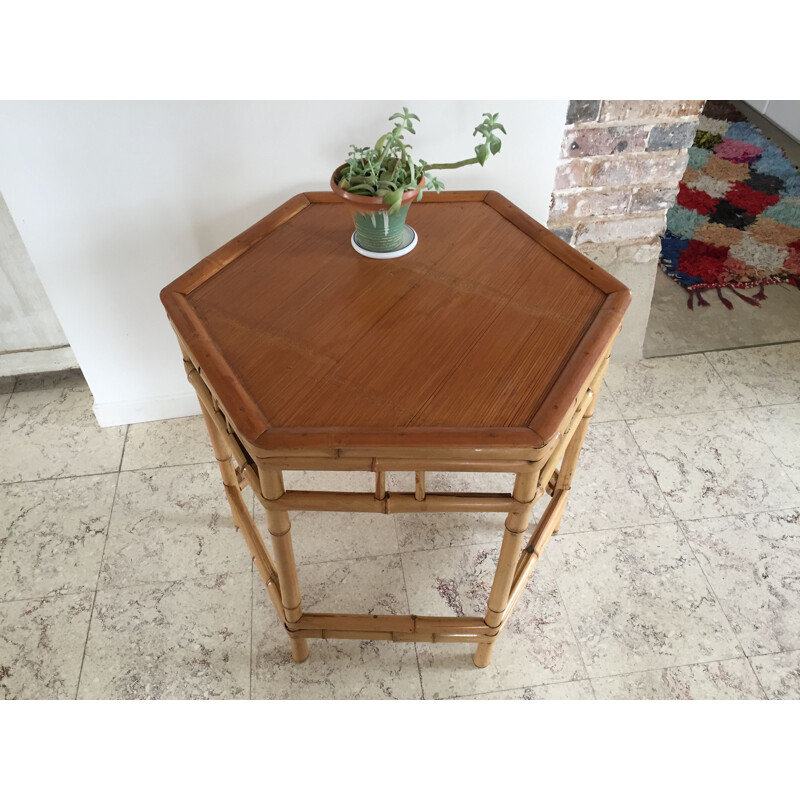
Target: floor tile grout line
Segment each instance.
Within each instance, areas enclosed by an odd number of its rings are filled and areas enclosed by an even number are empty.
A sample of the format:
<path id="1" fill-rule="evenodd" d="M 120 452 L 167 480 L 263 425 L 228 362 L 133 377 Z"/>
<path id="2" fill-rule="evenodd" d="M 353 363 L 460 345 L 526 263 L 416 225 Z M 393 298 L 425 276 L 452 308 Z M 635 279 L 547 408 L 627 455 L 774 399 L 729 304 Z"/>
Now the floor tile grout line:
<path id="1" fill-rule="evenodd" d="M 754 424 L 747 413 L 748 410 L 756 410 L 763 407 L 753 407 L 755 408 L 742 409 L 746 416 L 751 422 L 756 433 L 760 438 L 762 443 L 767 449 L 775 462 L 781 469 L 791 485 L 795 487 L 800 493 L 800 487 L 790 473 L 784 464 L 776 455 L 769 443 L 767 442 L 758 429 L 756 422 Z M 795 403 L 785 405 L 800 405 L 800 404 Z M 772 407 L 776 406 L 768 406 Z"/>
<path id="2" fill-rule="evenodd" d="M 726 347 L 712 348 L 708 348 L 701 350 L 678 353 L 674 353 L 643 356 L 643 360 L 658 360 L 690 355 L 701 355 L 707 353 L 722 353 L 760 348 L 773 347 L 778 347 L 787 345 L 800 343 L 800 339 L 794 338 L 795 339 L 784 340 L 776 342 L 748 345 L 739 345 Z"/>
<path id="3" fill-rule="evenodd" d="M 393 520 L 395 532 L 395 536 L 398 547 L 398 556 L 401 568 L 401 573 L 403 578 L 404 590 L 406 597 L 408 613 L 411 614 L 411 607 L 403 560 L 402 555 L 399 551 L 399 532 L 397 528 L 397 517 Z M 422 677 L 422 673 L 417 642 L 413 642 L 418 671 L 420 686 L 421 699 L 425 700 L 424 686 Z"/>
<path id="4" fill-rule="evenodd" d="M 125 451 L 130 431 L 130 425 L 127 425 L 126 428 L 118 466 L 116 471 L 119 473 L 122 471 L 122 466 L 124 459 Z"/>
<path id="5" fill-rule="evenodd" d="M 13 376 L 14 379 L 9 392 L 2 394 L 8 394 L 8 398 L 5 404 L 3 405 L 2 412 L 0 412 L 0 422 L 4 419 L 7 412 L 7 409 L 13 396 L 17 381 L 17 377 Z"/>
<path id="6" fill-rule="evenodd" d="M 75 479 L 79 478 L 98 477 L 105 475 L 115 475 L 119 473 L 119 469 L 116 468 L 105 471 L 87 473 L 83 473 L 71 475 L 59 475 L 48 477 L 10 481 L 0 481 L 0 488 L 7 486 L 12 486 L 20 484 L 37 483 L 49 481 L 55 481 Z"/>
<path id="7" fill-rule="evenodd" d="M 104 475 L 114 475 L 120 473 L 143 472 L 148 472 L 163 469 L 169 469 L 185 467 L 204 466 L 217 463 L 214 461 L 204 461 L 202 462 L 194 462 L 186 464 L 173 464 L 149 467 L 141 467 L 125 469 L 116 468 L 104 471 L 87 473 L 82 473 L 67 475 L 57 475 L 50 477 L 37 478 L 6 481 L 0 481 L 0 487 L 21 484 L 73 479 L 77 478 L 98 477 Z"/>
<path id="8" fill-rule="evenodd" d="M 584 674 L 587 680 L 590 680 L 590 676 L 579 638 L 578 638 L 573 625 L 566 600 L 566 596 L 562 590 L 558 580 L 559 571 L 547 555 L 546 548 L 542 553 L 542 555 L 553 572 L 553 578 L 559 595 L 559 599 L 565 615 L 582 663 Z M 590 686 L 594 699 L 597 699 L 593 687 L 590 681 Z M 522 593 L 531 585 L 531 581 L 529 581 Z M 557 537 L 558 531 L 556 530 L 551 536 Z M 531 577 L 532 579 L 535 574 L 535 570 Z"/>
<path id="9" fill-rule="evenodd" d="M 740 409 L 742 409 L 742 403 L 734 389 L 729 385 L 722 374 L 717 368 L 706 352 L 703 352 L 703 356 L 713 371 L 718 377 L 722 383 L 735 399 L 736 399 Z"/>
<path id="10" fill-rule="evenodd" d="M 109 593 L 112 592 L 119 592 L 132 589 L 156 586 L 171 585 L 183 582 L 200 581 L 210 580 L 216 578 L 250 574 L 248 569 L 218 572 L 204 573 L 165 578 L 156 580 L 142 580 L 130 583 L 116 584 L 106 584 L 101 590 L 98 586 L 97 592 Z"/>
<path id="11" fill-rule="evenodd" d="M 674 521 L 678 522 L 678 517 L 661 485 L 656 471 L 651 465 L 627 420 L 626 419 L 625 424 L 630 436 L 633 440 L 640 455 L 650 474 L 653 478 L 667 508 L 672 516 Z"/>
<path id="12" fill-rule="evenodd" d="M 756 673 L 749 661 L 746 650 L 742 645 L 723 606 L 718 597 L 716 592 L 688 538 L 683 524 L 684 520 L 679 519 L 658 481 L 658 477 L 647 460 L 632 430 L 628 428 L 641 454 L 655 478 L 661 492 L 674 518 L 677 529 L 693 556 L 704 578 L 709 589 L 712 593 L 722 614 L 728 624 L 729 629 L 741 651 L 742 655 L 750 666 L 751 672 Z M 757 681 L 766 699 L 767 695 L 761 682 L 756 675 Z M 723 517 L 732 515 L 722 515 Z M 592 687 L 594 692 L 594 683 Z"/>
<path id="13" fill-rule="evenodd" d="M 554 686 L 562 686 L 574 683 L 585 682 L 590 683 L 590 679 L 588 677 L 580 679 L 569 679 L 569 680 L 540 683 L 531 683 L 516 687 L 512 687 L 504 689 L 492 689 L 485 692 L 474 692 L 463 695 L 454 695 L 450 697 L 441 699 L 452 700 L 468 698 L 477 698 L 501 692 L 510 692 L 523 691 L 527 689 L 535 689 Z"/>
<path id="14" fill-rule="evenodd" d="M 781 650 L 773 651 L 765 653 L 755 653 L 747 657 L 749 658 L 756 658 L 774 656 L 779 655 L 796 654 L 794 653 L 800 654 L 800 648 L 793 648 L 786 650 Z"/>
<path id="15" fill-rule="evenodd" d="M 184 463 L 171 464 L 164 464 L 149 466 L 141 466 L 124 468 L 120 467 L 120 472 L 137 472 L 152 471 L 158 469 L 167 469 L 197 466 L 203 466 L 217 463 L 215 459 L 201 461 Z"/>
<path id="16" fill-rule="evenodd" d="M 743 659 L 747 660 L 745 654 L 722 659 L 716 658 L 703 661 L 696 661 L 659 667 L 651 667 L 640 670 L 635 670 L 628 672 L 612 673 L 594 676 L 589 678 L 590 681 L 601 680 L 612 678 L 622 678 L 637 675 L 642 675 L 653 672 L 662 672 L 668 670 L 679 669 L 683 669 L 691 667 L 726 663 Z"/>
<path id="17" fill-rule="evenodd" d="M 87 649 L 99 585 L 103 567 L 105 552 L 111 527 L 113 513 L 115 506 L 121 472 L 118 467 L 117 473 L 117 477 L 108 516 L 103 546 L 98 566 L 98 570 L 86 632 L 76 688 L 75 699 L 78 699 Z M 122 450 L 119 464 L 121 465 L 130 426 L 126 427 Z"/>
<path id="18" fill-rule="evenodd" d="M 771 699 L 765 687 L 760 678 L 758 673 L 753 666 L 750 656 L 745 653 L 745 659 L 752 673 L 756 680 L 764 695 L 764 700 L 769 700 Z"/>
<path id="19" fill-rule="evenodd" d="M 797 403 L 797 400 L 789 401 L 785 403 L 753 404 L 752 405 L 747 402 L 742 402 L 738 397 L 738 393 L 730 386 L 721 372 L 716 367 L 713 362 L 708 356 L 707 352 L 733 352 L 740 349 L 753 349 L 751 348 L 737 348 L 733 350 L 721 351 L 705 351 L 702 353 L 711 367 L 734 398 L 737 400 L 738 406 L 741 410 L 763 408 L 784 405 L 791 405 Z M 767 346 L 776 346 L 795 343 L 800 343 L 800 339 L 796 342 L 789 342 L 779 343 L 775 345 L 764 345 Z"/>
<path id="20" fill-rule="evenodd" d="M 725 606 L 720 599 L 709 575 L 704 568 L 701 560 L 693 546 L 683 522 L 678 520 L 678 529 L 684 541 L 687 545 L 694 558 L 695 562 L 698 566 L 719 608 L 729 627 L 730 631 L 734 638 L 744 657 L 747 657 L 747 652 L 734 628 L 731 619 L 726 611 Z"/>
<path id="21" fill-rule="evenodd" d="M 71 597 L 92 594 L 94 590 L 90 588 L 81 589 L 66 591 L 52 591 L 46 594 L 26 597 L 13 597 L 5 599 L 0 599 L 0 605 L 15 603 L 24 603 L 45 600 L 55 600 L 64 597 Z"/>
<path id="22" fill-rule="evenodd" d="M 655 471 L 650 465 L 634 433 L 626 421 L 626 424 L 648 468 L 653 475 L 666 503 L 676 522 L 683 521 L 695 521 L 700 520 L 722 518 L 730 516 L 738 516 L 741 514 L 723 514 L 712 517 L 694 517 L 683 519 L 678 516 L 661 486 Z M 766 448 L 784 474 L 790 485 L 796 488 L 796 485 L 781 462 L 776 457 L 765 441 L 760 441 Z M 760 510 L 744 513 L 766 513 L 780 510 L 782 509 L 760 509 Z M 794 504 L 785 510 L 788 510 L 797 506 Z M 705 413 L 714 413 L 712 412 L 702 412 Z"/>

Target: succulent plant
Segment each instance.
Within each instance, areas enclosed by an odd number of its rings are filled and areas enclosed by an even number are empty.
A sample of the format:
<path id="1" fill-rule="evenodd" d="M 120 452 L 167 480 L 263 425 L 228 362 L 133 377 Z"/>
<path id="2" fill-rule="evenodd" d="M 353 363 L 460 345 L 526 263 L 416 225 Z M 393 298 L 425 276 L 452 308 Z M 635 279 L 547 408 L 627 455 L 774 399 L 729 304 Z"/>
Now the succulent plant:
<path id="1" fill-rule="evenodd" d="M 404 133 L 416 134 L 412 121 L 419 121 L 419 117 L 403 106 L 403 111 L 389 116 L 389 121 L 396 121 L 393 128 L 379 138 L 373 147 L 359 147 L 352 145 L 346 162 L 334 179 L 339 188 L 353 194 L 383 198 L 384 204 L 389 207 L 389 214 L 396 213 L 401 208 L 403 192 L 418 189 L 421 176 L 425 177 L 424 189 L 420 189 L 419 200 L 425 190 L 441 191 L 445 186 L 439 179 L 429 174 L 433 170 L 453 169 L 473 164 L 483 165 L 490 156 L 500 152 L 502 142 L 495 131 L 506 133 L 504 126 L 497 121 L 498 113 L 484 113 L 482 122 L 474 129 L 473 136 L 481 134 L 485 140 L 475 147 L 475 156 L 456 162 L 431 163 L 421 160 L 416 163 L 409 152 L 413 146 L 405 142 Z"/>

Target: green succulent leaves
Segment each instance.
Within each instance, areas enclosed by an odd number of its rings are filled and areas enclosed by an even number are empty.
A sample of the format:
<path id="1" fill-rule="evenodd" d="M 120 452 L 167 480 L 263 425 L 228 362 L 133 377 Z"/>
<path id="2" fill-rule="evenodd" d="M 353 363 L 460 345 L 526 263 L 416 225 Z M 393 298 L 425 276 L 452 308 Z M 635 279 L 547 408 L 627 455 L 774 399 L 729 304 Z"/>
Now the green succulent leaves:
<path id="1" fill-rule="evenodd" d="M 507 134 L 503 125 L 497 122 L 498 113 L 492 114 L 484 113 L 483 115 L 486 119 L 474 129 L 473 136 L 481 133 L 485 139 L 485 143 L 492 155 L 500 151 L 502 142 L 494 132 L 496 130 L 500 130 L 503 134 Z"/>
<path id="2" fill-rule="evenodd" d="M 407 108 L 404 105 L 402 113 L 398 112 L 389 117 L 389 121 L 400 118 L 403 121 L 401 126 L 399 122 L 398 126 L 404 128 L 413 134 L 416 133 L 411 123 L 411 120 L 421 121 L 418 116 L 409 112 Z"/>
<path id="3" fill-rule="evenodd" d="M 393 129 L 380 137 L 373 148 L 351 145 L 346 164 L 337 177 L 337 185 L 348 192 L 365 196 L 381 197 L 390 214 L 396 213 L 402 206 L 403 192 L 419 189 L 420 176 L 424 175 L 426 180 L 425 189 L 439 192 L 444 188 L 444 184 L 428 172 L 433 169 L 452 169 L 476 163 L 483 166 L 490 155 L 498 154 L 502 143 L 495 131 L 506 132 L 502 124 L 497 122 L 498 114 L 483 113 L 484 120 L 474 129 L 473 135 L 481 134 L 484 138 L 483 142 L 475 147 L 476 156 L 458 162 L 431 164 L 421 160 L 416 166 L 408 151 L 412 148 L 404 139 L 404 132 L 415 134 L 412 120 L 419 122 L 419 117 L 404 106 L 402 112 L 398 112 L 389 117 L 389 121 L 396 121 Z M 423 191 L 419 190 L 418 200 L 422 197 Z"/>

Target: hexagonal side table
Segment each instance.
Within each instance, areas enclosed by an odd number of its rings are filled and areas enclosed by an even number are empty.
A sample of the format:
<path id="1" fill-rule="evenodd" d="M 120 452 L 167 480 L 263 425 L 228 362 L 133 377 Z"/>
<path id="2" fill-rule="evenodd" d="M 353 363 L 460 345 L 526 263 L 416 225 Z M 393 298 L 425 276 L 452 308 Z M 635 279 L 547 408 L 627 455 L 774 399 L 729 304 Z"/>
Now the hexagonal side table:
<path id="1" fill-rule="evenodd" d="M 299 194 L 167 286 L 160 295 L 183 352 L 188 377 L 198 394 L 236 525 L 244 535 L 298 661 L 307 658 L 309 637 L 476 643 L 475 665 L 487 666 L 497 636 L 506 623 L 549 538 L 557 531 L 613 342 L 631 297 L 626 287 L 495 192 L 448 192 L 427 195 L 412 207 L 408 219 L 420 236 L 416 249 L 399 259 L 379 262 L 357 254 L 350 245 L 350 217 L 333 192 Z M 484 617 L 437 617 L 303 612 L 288 517 L 291 509 L 385 513 L 503 511 L 507 517 L 488 606 Z M 375 473 L 375 492 L 284 491 L 283 470 L 349 470 Z M 426 471 L 503 472 L 517 475 L 508 494 L 476 493 L 439 494 L 426 492 Z M 248 483 L 265 508 L 272 547 L 269 551 L 240 495 Z M 415 472 L 414 493 L 387 492 L 386 472 Z M 526 542 L 532 508 L 546 493 L 551 499 Z"/>

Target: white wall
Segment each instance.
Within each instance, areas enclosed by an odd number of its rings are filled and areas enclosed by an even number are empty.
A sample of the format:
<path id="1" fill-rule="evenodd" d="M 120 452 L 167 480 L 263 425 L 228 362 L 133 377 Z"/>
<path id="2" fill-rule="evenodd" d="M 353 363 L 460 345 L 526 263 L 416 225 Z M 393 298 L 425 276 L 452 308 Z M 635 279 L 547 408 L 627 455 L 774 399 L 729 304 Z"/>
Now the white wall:
<path id="1" fill-rule="evenodd" d="M 67 341 L 32 265 L 28 254 L 6 206 L 2 193 L 0 193 L 0 353 L 55 347 L 66 345 Z"/>
<path id="2" fill-rule="evenodd" d="M 800 142 L 800 100 L 747 100 L 746 102 L 762 114 L 775 123 Z"/>
<path id="3" fill-rule="evenodd" d="M 95 399 L 95 413 L 103 426 L 197 414 L 197 403 L 185 379 L 179 349 L 158 297 L 159 289 L 294 194 L 310 190 L 327 190 L 331 171 L 344 160 L 349 144 L 370 144 L 389 127 L 388 116 L 405 104 L 420 117 L 413 153 L 429 161 L 457 160 L 470 156 L 477 141 L 471 133 L 484 111 L 498 111 L 508 131 L 501 153 L 485 164 L 439 174 L 448 189 L 496 189 L 544 224 L 546 218 L 568 101 L 536 101 L 46 102 L 0 102 L 0 188 Z"/>

